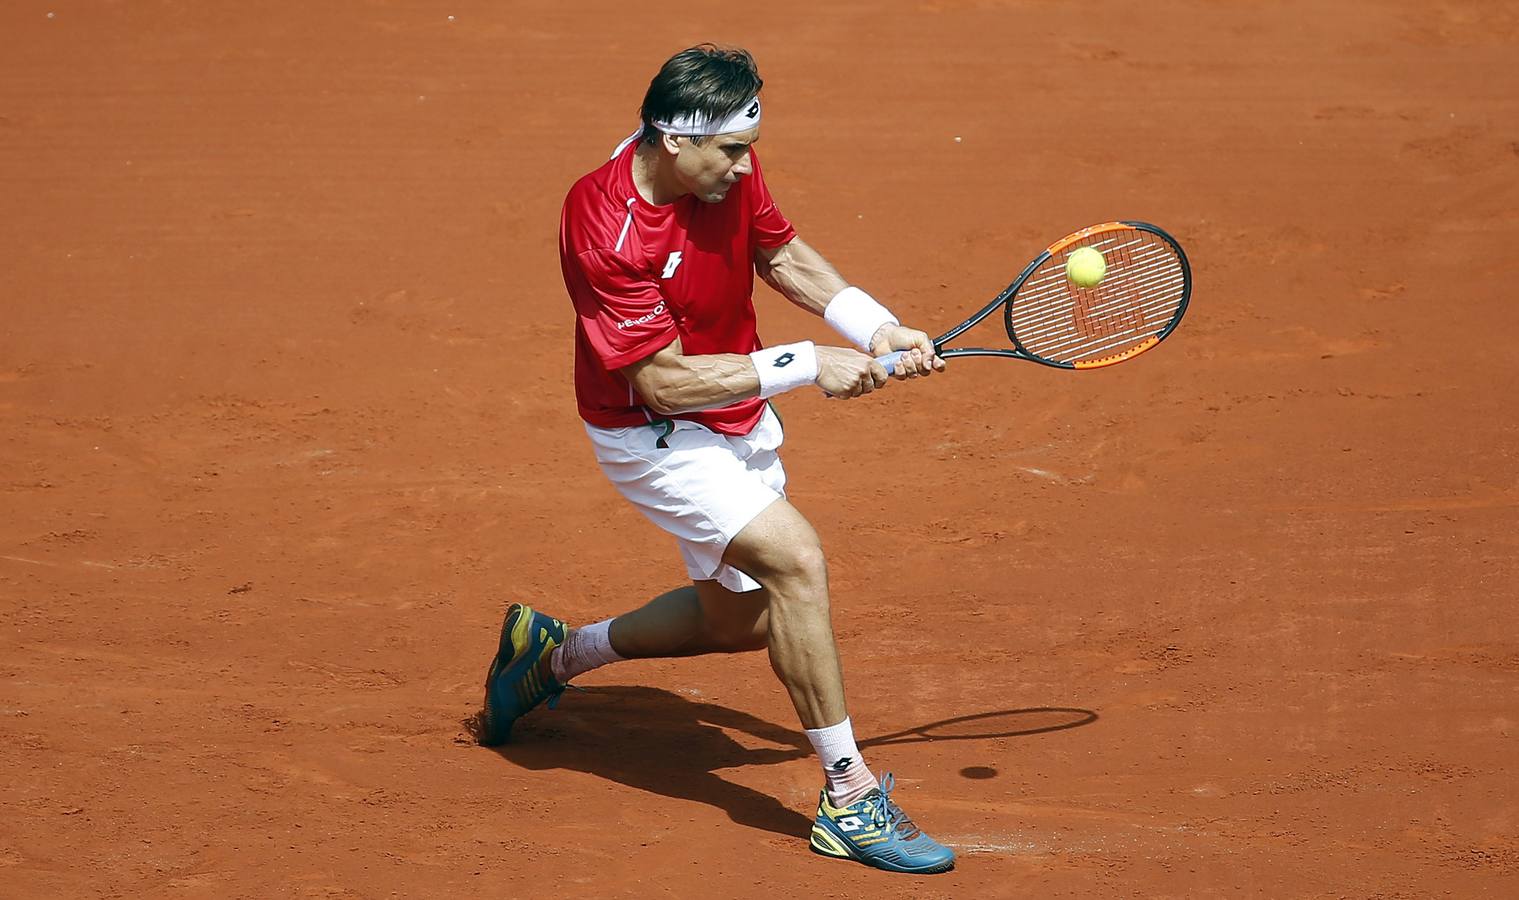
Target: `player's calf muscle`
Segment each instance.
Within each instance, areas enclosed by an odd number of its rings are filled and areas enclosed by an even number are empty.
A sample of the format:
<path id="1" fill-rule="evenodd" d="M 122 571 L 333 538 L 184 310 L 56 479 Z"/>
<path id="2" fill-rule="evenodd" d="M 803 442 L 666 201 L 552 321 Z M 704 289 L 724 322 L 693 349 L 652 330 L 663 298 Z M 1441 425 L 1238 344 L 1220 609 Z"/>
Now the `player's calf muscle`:
<path id="1" fill-rule="evenodd" d="M 753 592 L 716 598 L 723 603 L 704 603 L 701 641 L 706 652 L 731 653 L 746 652 L 766 648 L 769 643 L 769 631 L 768 594 Z"/>

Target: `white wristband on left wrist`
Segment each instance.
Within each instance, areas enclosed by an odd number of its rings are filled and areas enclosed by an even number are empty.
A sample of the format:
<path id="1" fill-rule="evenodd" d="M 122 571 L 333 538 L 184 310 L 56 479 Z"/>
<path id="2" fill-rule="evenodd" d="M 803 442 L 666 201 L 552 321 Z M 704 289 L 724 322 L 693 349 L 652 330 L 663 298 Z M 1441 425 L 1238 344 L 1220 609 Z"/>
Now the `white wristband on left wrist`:
<path id="1" fill-rule="evenodd" d="M 819 373 L 819 364 L 814 343 L 810 341 L 761 348 L 749 355 L 756 369 L 760 384 L 760 397 L 767 399 L 781 393 L 815 383 Z"/>

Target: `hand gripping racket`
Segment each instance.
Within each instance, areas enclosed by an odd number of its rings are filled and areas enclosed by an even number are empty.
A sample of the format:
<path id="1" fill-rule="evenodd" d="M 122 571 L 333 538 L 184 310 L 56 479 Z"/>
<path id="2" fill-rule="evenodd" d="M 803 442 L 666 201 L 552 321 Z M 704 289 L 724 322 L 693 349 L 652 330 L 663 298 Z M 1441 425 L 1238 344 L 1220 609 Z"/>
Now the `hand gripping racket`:
<path id="1" fill-rule="evenodd" d="M 1191 290 L 1191 272 L 1186 256 L 1176 240 L 1157 226 L 1135 221 L 1117 221 L 1087 227 L 1055 242 L 1034 259 L 1003 292 L 978 312 L 934 341 L 935 352 L 942 357 L 989 356 L 1019 359 L 1065 369 L 1098 368 L 1130 359 L 1154 347 L 1173 332 L 1186 310 Z M 1013 348 L 949 347 L 943 346 L 999 309 L 1003 309 L 1005 326 Z M 1087 246 L 1102 254 L 1107 272 L 1096 285 L 1083 288 L 1067 277 L 1066 264 L 1070 253 Z M 891 374 L 904 351 L 895 351 L 877 359 Z"/>

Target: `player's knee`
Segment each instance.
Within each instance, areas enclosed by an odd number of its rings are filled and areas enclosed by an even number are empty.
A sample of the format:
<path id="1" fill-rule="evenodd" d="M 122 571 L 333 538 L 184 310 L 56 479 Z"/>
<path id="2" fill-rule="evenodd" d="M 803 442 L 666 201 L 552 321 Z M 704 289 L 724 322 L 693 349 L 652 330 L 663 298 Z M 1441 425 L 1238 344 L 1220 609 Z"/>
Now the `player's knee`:
<path id="1" fill-rule="evenodd" d="M 806 543 L 792 552 L 791 569 L 796 578 L 819 585 L 827 585 L 827 568 L 826 559 L 820 544 L 814 540 Z"/>
<path id="2" fill-rule="evenodd" d="M 822 548 L 817 533 L 800 513 L 783 500 L 769 507 L 729 545 L 725 561 L 741 569 L 773 592 L 778 590 L 790 594 L 801 592 L 817 593 L 826 591 L 827 570 Z"/>
<path id="3" fill-rule="evenodd" d="M 821 547 L 816 539 L 791 542 L 769 554 L 769 571 L 758 577 L 769 587 L 791 593 L 801 590 L 826 602 L 827 564 Z"/>

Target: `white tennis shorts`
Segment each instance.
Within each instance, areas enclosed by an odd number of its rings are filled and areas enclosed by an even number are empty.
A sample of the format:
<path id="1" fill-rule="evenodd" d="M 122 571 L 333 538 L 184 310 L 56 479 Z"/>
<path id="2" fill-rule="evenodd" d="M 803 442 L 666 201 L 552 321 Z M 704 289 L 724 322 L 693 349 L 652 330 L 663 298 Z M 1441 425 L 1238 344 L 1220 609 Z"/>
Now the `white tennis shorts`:
<path id="1" fill-rule="evenodd" d="M 687 420 L 661 420 L 653 425 L 613 428 L 585 425 L 601 468 L 618 490 L 645 516 L 676 538 L 692 580 L 714 580 L 735 593 L 759 589 L 760 585 L 747 574 L 721 562 L 728 543 L 763 510 L 784 495 L 785 474 L 778 452 L 784 437 L 780 421 L 768 404 L 760 421 L 749 434 L 739 437 L 724 436 Z"/>

